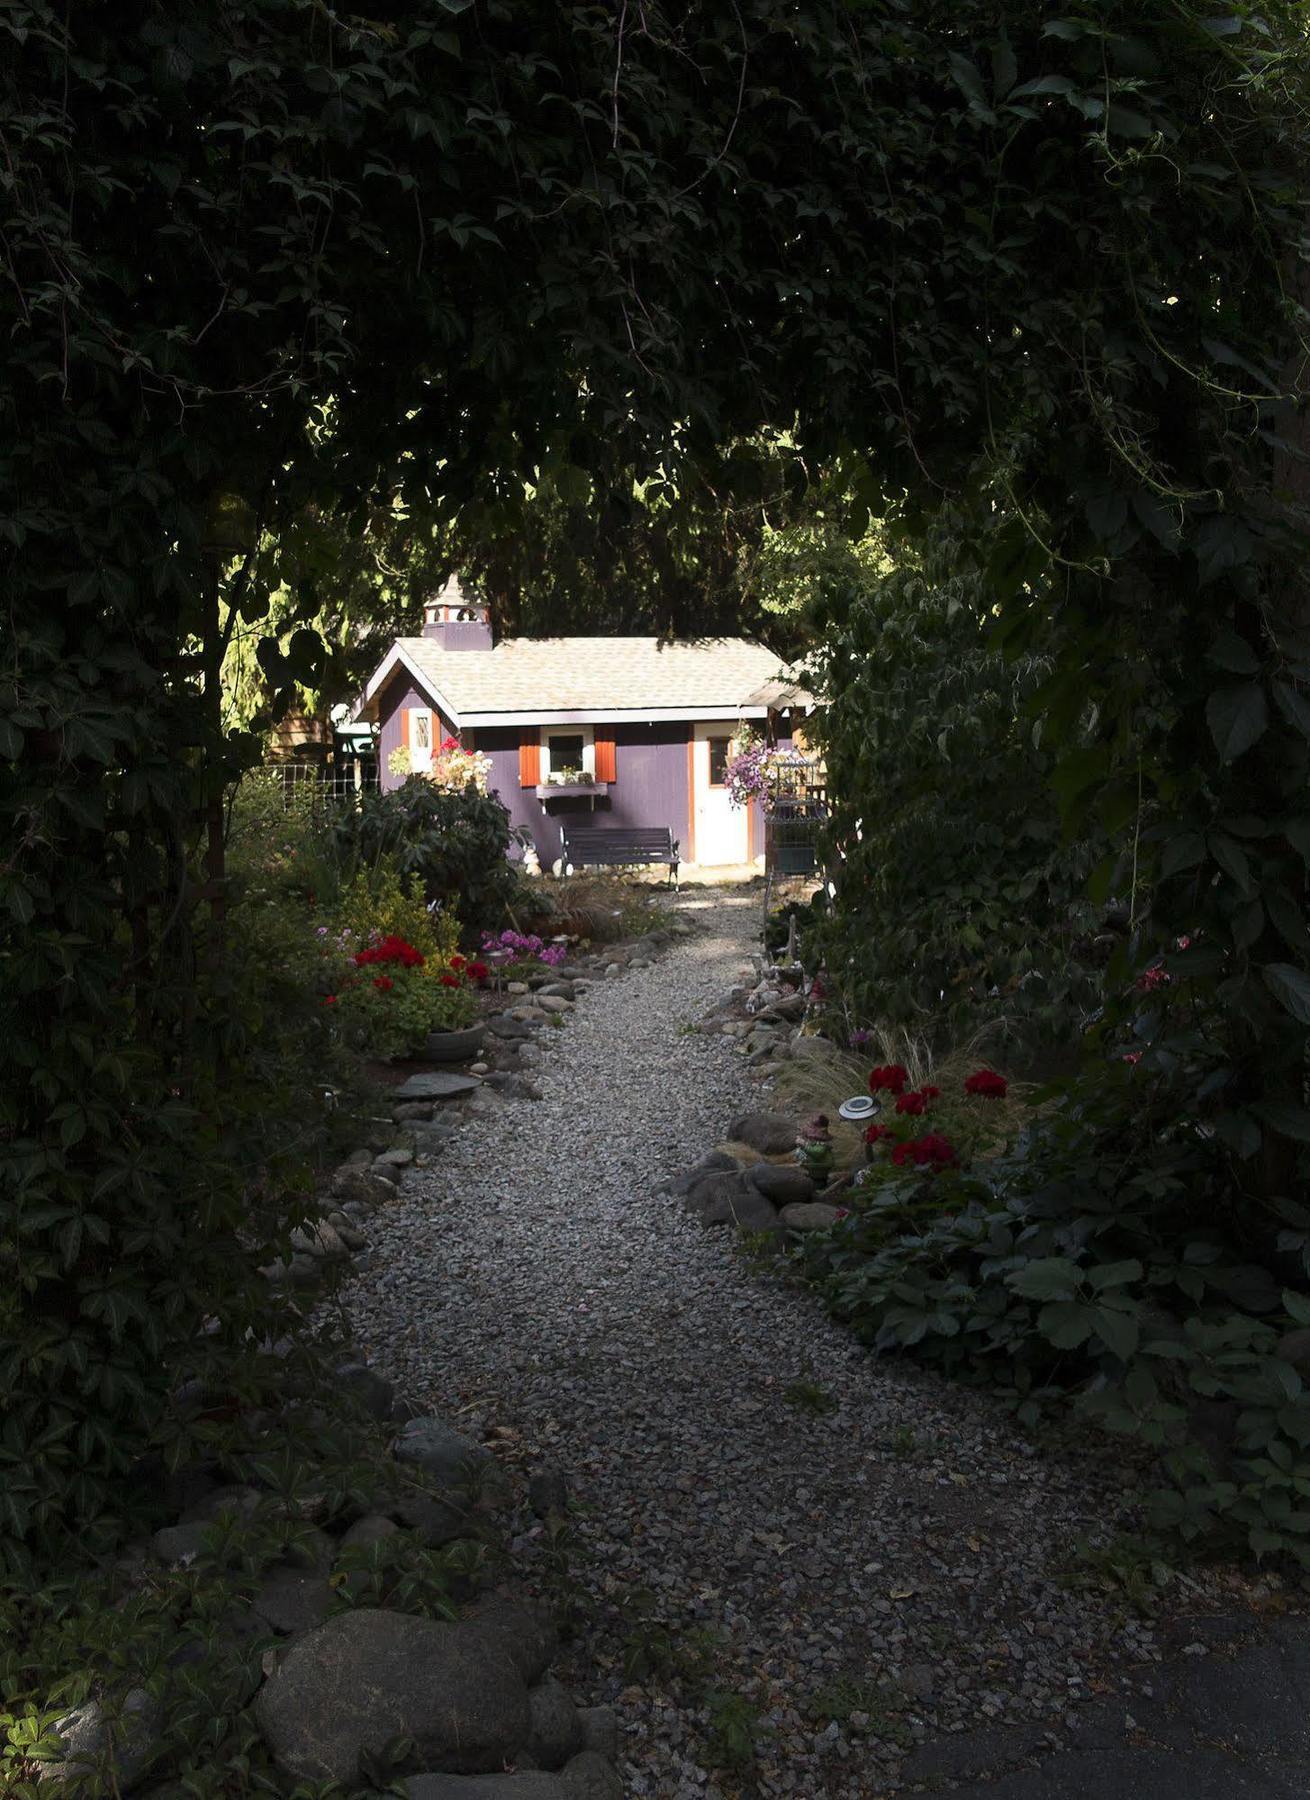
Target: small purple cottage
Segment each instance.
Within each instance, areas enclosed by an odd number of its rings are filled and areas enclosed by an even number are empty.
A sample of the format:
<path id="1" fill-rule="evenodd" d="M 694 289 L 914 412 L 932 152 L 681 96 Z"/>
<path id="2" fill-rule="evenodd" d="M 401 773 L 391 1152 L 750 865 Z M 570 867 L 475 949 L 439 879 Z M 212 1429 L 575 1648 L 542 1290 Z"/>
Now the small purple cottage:
<path id="1" fill-rule="evenodd" d="M 666 644 L 653 637 L 588 637 L 494 640 L 487 608 L 466 596 L 454 576 L 426 609 L 422 637 L 398 639 L 369 682 L 356 714 L 379 727 L 379 763 L 383 788 L 394 787 L 409 772 L 423 772 L 443 740 L 451 735 L 490 760 L 488 784 L 531 838 L 541 867 L 550 870 L 560 859 L 561 823 L 667 829 L 680 844 L 683 863 L 704 866 L 744 864 L 763 856 L 763 836 L 757 809 L 732 806 L 724 778 L 731 738 L 747 721 L 786 747 L 792 739 L 792 716 L 807 710 L 807 697 L 782 678 L 777 657 L 762 646 L 735 638 Z"/>

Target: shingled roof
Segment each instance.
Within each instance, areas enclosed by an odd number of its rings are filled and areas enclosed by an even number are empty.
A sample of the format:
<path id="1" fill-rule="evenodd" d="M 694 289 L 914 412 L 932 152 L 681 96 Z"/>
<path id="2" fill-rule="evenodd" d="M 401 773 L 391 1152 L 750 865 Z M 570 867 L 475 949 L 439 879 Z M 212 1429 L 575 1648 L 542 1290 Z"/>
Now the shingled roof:
<path id="1" fill-rule="evenodd" d="M 448 650 L 429 637 L 400 638 L 369 683 L 357 716 L 377 717 L 377 696 L 398 667 L 407 670 L 454 725 L 554 722 L 562 715 L 604 718 L 619 717 L 762 716 L 782 691 L 779 657 L 762 646 L 737 638 L 665 643 L 654 637 L 511 638 L 484 650 Z M 788 692 L 804 704 L 800 689 Z"/>

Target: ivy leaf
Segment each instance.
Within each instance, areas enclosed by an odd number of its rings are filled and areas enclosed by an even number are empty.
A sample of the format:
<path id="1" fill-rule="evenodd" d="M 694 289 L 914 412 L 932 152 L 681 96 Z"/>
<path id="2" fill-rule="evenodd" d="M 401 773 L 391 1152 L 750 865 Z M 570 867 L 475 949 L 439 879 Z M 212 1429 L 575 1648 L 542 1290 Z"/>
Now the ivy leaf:
<path id="1" fill-rule="evenodd" d="M 1073 1349 L 1084 1343 L 1092 1331 L 1092 1312 L 1084 1305 L 1069 1301 L 1058 1301 L 1044 1306 L 1038 1316 L 1038 1328 L 1051 1344 L 1060 1349 Z"/>
<path id="2" fill-rule="evenodd" d="M 1210 854 L 1226 875 L 1237 884 L 1244 894 L 1249 892 L 1251 887 L 1250 865 L 1246 854 L 1236 840 L 1220 832 L 1212 832 L 1207 841 Z"/>
<path id="3" fill-rule="evenodd" d="M 1268 725 L 1268 707 L 1263 687 L 1253 681 L 1225 685 L 1211 693 L 1206 708 L 1206 719 L 1222 762 L 1231 762 L 1251 748 L 1262 736 Z"/>
<path id="4" fill-rule="evenodd" d="M 1310 1109 L 1298 1103 L 1281 1101 L 1267 1101 L 1254 1104 L 1252 1110 L 1278 1135 L 1300 1142 L 1310 1143 Z"/>
<path id="5" fill-rule="evenodd" d="M 1260 898 L 1255 898 L 1237 912 L 1232 921 L 1231 928 L 1234 945 L 1239 950 L 1249 949 L 1258 939 L 1264 927 L 1265 919 L 1265 910 Z"/>
<path id="6" fill-rule="evenodd" d="M 1310 703 L 1293 685 L 1281 680 L 1275 680 L 1272 685 L 1275 702 L 1284 719 L 1310 741 Z"/>
<path id="7" fill-rule="evenodd" d="M 1048 94 L 1055 95 L 1068 95 L 1076 91 L 1077 85 L 1070 77 L 1059 75 L 1047 75 L 1025 83 L 1013 89 L 1009 96 L 1012 100 L 1017 98 Z M 1126 519 L 1126 502 L 1123 515 Z"/>
<path id="8" fill-rule="evenodd" d="M 1262 1140 L 1262 1135 L 1258 1125 L 1251 1115 L 1244 1111 L 1224 1111 L 1213 1119 L 1213 1129 L 1222 1142 L 1242 1160 L 1247 1160 L 1259 1150 Z"/>
<path id="9" fill-rule="evenodd" d="M 1142 1263 L 1136 1259 L 1128 1259 L 1117 1263 L 1103 1264 L 1091 1270 L 1088 1277 L 1091 1287 L 1099 1292 L 1107 1288 L 1124 1285 L 1141 1279 L 1144 1271 Z"/>
<path id="10" fill-rule="evenodd" d="M 1282 1298 L 1285 1309 L 1294 1322 L 1301 1325 L 1310 1326 L 1310 1298 L 1296 1293 L 1292 1290 L 1284 1290 Z"/>
<path id="11" fill-rule="evenodd" d="M 1133 1313 L 1109 1307 L 1099 1307 L 1094 1309 L 1092 1316 L 1093 1329 L 1108 1350 L 1122 1361 L 1128 1361 L 1138 1348 L 1140 1333 L 1137 1318 Z"/>
<path id="12" fill-rule="evenodd" d="M 969 110 L 990 122 L 996 118 L 990 107 L 980 73 L 967 59 L 958 53 L 952 53 L 948 59 L 952 77 L 969 103 Z"/>
<path id="13" fill-rule="evenodd" d="M 1158 495 L 1148 489 L 1138 489 L 1133 493 L 1131 502 L 1133 510 L 1141 524 L 1166 548 L 1174 548 L 1178 539 L 1178 522 L 1175 512 L 1161 501 Z"/>
<path id="14" fill-rule="evenodd" d="M 1044 1301 L 1071 1300 L 1082 1278 L 1077 1267 L 1069 1258 L 1036 1258 L 1007 1278 L 1007 1284 L 1011 1290 L 1025 1298 Z"/>
<path id="15" fill-rule="evenodd" d="M 1226 628 L 1218 632 L 1207 653 L 1207 660 L 1230 673 L 1245 675 L 1253 675 L 1259 672 L 1260 662 L 1252 646 L 1234 632 Z"/>
<path id="16" fill-rule="evenodd" d="M 996 100 L 1003 99 L 1014 87 L 1018 73 L 1018 64 L 1013 50 L 1007 39 L 1003 38 L 993 50 L 992 57 L 993 93 Z"/>
<path id="17" fill-rule="evenodd" d="M 1262 973 L 1265 983 L 1285 1010 L 1300 1023 L 1310 1025 L 1310 978 L 1297 966 L 1285 963 L 1272 963 L 1264 966 Z"/>
<path id="18" fill-rule="evenodd" d="M 1265 890 L 1264 902 L 1271 922 L 1280 935 L 1293 949 L 1310 952 L 1310 932 L 1307 928 L 1303 909 L 1284 887 Z"/>
<path id="19" fill-rule="evenodd" d="M 1184 870 L 1198 866 L 1205 854 L 1205 841 L 1199 832 L 1184 832 L 1168 840 L 1165 845 L 1161 857 L 1161 877 L 1167 879 Z"/>

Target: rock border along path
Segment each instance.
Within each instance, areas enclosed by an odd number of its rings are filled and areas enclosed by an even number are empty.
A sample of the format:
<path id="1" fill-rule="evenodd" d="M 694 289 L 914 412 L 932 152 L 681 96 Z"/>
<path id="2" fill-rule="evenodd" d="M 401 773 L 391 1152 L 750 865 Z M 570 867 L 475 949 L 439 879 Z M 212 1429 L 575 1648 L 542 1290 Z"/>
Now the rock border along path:
<path id="1" fill-rule="evenodd" d="M 1058 1744 L 1095 1696 L 1117 1691 L 1115 1665 L 1149 1680 L 1160 1651 L 1151 1628 L 1104 1598 L 1061 1585 L 1081 1538 L 1105 1542 L 1131 1503 L 1112 1445 L 1037 1451 L 994 1402 L 901 1363 L 876 1364 L 806 1297 L 749 1271 L 728 1232 L 707 1232 L 655 1189 L 720 1139 L 728 1120 L 760 1097 L 732 1044 L 686 1031 L 745 973 L 758 916 L 756 894 L 700 892 L 677 902 L 702 929 L 654 965 L 588 987 L 534 1073 L 543 1097 L 475 1110 L 431 1168 L 406 1173 L 400 1201 L 375 1217 L 372 1262 L 342 1292 L 361 1346 L 419 1407 L 511 1428 L 532 1460 L 559 1464 L 569 1475 L 585 1617 L 569 1674 L 582 1699 L 615 1702 L 625 1731 L 620 1759 L 631 1796 L 815 1795 L 864 1800 L 908 1786 L 966 1780 Z M 738 1774 L 721 1767 L 736 1727 L 755 1734 L 755 1761 Z M 1007 1800 L 1061 1791 L 1002 1782 L 967 1792 Z M 546 1570 L 546 1534 L 517 1547 Z"/>

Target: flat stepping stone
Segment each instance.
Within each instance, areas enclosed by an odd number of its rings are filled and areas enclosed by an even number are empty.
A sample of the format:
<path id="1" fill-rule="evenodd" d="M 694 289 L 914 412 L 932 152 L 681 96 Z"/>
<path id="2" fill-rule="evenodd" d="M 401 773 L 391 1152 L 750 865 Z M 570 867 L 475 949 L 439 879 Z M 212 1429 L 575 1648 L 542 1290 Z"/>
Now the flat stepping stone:
<path id="1" fill-rule="evenodd" d="M 462 1098 L 477 1091 L 482 1084 L 474 1077 L 441 1072 L 412 1074 L 395 1092 L 396 1101 L 443 1101 Z"/>

